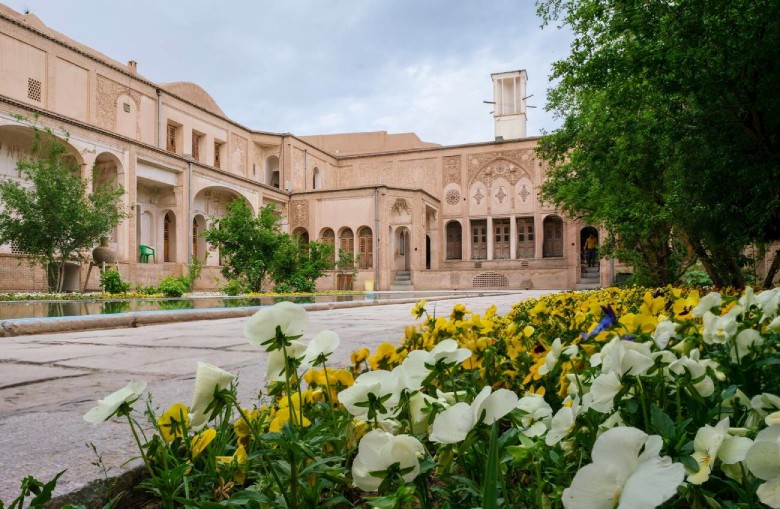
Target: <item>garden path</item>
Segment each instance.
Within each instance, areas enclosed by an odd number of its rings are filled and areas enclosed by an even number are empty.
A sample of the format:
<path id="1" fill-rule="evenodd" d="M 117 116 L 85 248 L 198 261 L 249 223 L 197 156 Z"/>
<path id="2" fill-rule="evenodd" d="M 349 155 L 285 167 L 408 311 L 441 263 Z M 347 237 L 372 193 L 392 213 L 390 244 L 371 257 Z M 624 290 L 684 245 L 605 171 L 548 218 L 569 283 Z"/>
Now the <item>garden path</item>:
<path id="1" fill-rule="evenodd" d="M 81 418 L 100 399 L 133 380 L 146 380 L 156 406 L 162 411 L 176 401 L 190 404 L 197 360 L 206 361 L 240 376 L 239 399 L 249 407 L 254 402 L 265 370 L 265 354 L 247 343 L 243 336 L 244 317 L 231 319 L 162 324 L 138 328 L 88 331 L 0 338 L 0 499 L 9 502 L 18 494 L 19 481 L 28 474 L 46 482 L 62 469 L 68 469 L 59 482 L 55 494 L 68 493 L 101 476 L 87 442 L 93 442 L 113 476 L 134 465 L 121 467 L 122 463 L 137 454 L 127 423 L 114 420 L 93 427 Z M 347 365 L 351 351 L 363 346 L 373 349 L 383 341 L 397 342 L 403 335 L 403 327 L 416 322 L 410 314 L 411 303 L 343 308 L 309 312 L 310 324 L 302 340 L 308 340 L 321 330 L 335 330 L 341 338 L 341 345 L 332 358 L 334 366 Z M 455 303 L 463 302 L 470 311 L 481 313 L 494 303 L 501 315 L 507 313 L 514 303 L 552 291 L 531 290 L 510 294 L 431 301 L 426 308 L 448 315 Z"/>

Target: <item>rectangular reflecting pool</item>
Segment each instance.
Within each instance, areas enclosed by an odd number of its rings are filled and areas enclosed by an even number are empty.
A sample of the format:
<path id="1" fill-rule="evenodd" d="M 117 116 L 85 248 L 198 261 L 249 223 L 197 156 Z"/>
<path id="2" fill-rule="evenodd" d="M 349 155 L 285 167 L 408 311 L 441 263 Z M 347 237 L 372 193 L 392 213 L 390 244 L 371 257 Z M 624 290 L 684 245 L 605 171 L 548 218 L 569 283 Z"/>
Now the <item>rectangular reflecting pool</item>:
<path id="1" fill-rule="evenodd" d="M 209 309 L 268 306 L 283 301 L 289 301 L 297 303 L 318 303 L 407 300 L 440 297 L 477 296 L 513 292 L 487 291 L 422 291 L 418 292 L 379 292 L 347 294 L 280 295 L 255 297 L 208 297 L 140 299 L 89 300 L 10 301 L 0 302 L 0 320 L 115 314 L 134 312 L 169 312 L 182 310 Z"/>

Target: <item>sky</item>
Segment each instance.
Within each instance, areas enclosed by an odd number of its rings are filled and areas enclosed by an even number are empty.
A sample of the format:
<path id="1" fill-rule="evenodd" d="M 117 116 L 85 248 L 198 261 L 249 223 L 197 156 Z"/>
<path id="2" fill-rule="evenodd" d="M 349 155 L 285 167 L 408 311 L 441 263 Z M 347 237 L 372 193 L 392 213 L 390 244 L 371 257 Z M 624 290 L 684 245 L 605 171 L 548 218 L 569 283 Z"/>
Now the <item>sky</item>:
<path id="1" fill-rule="evenodd" d="M 215 0 L 135 0 L 131 2 L 106 0 L 0 0 L 21 13 L 27 10 L 39 17 L 46 25 L 120 62 L 138 61 L 138 72 L 155 83 L 191 81 L 206 89 L 229 118 L 251 129 L 300 135 L 369 131 L 414 132 L 423 140 L 448 145 L 492 140 L 494 136 L 492 105 L 482 102 L 492 99 L 491 73 L 522 69 L 527 70 L 529 103 L 528 136 L 553 131 L 561 122 L 544 109 L 552 62 L 566 57 L 573 36 L 566 30 L 547 25 L 543 30 L 532 0 L 235 0 L 230 2 Z"/>

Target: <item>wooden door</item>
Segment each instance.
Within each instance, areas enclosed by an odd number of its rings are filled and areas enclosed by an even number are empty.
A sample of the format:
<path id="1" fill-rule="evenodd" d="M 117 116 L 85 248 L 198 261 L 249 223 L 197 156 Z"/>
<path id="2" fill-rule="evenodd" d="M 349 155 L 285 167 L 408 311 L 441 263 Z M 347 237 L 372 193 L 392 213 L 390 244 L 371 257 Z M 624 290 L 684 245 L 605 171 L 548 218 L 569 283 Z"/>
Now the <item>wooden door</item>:
<path id="1" fill-rule="evenodd" d="M 510 224 L 509 219 L 496 219 L 493 221 L 494 239 L 494 259 L 510 259 Z"/>
<path id="2" fill-rule="evenodd" d="M 487 259 L 487 220 L 480 220 L 471 222 L 472 236 L 472 259 L 477 260 L 482 260 Z"/>
<path id="3" fill-rule="evenodd" d="M 519 218 L 517 221 L 517 259 L 533 259 L 535 255 L 535 246 L 534 223 L 533 218 Z"/>

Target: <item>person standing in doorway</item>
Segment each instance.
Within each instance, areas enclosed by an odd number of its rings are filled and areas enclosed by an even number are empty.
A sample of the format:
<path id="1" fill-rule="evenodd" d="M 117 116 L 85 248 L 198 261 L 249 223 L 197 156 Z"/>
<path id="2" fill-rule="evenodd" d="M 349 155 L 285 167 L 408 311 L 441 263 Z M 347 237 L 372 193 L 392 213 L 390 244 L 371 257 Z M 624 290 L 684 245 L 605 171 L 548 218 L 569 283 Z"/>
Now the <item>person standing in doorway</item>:
<path id="1" fill-rule="evenodd" d="M 595 235 L 591 233 L 586 240 L 585 244 L 586 256 L 588 267 L 594 267 L 596 262 L 596 257 L 598 245 L 598 241 Z"/>

